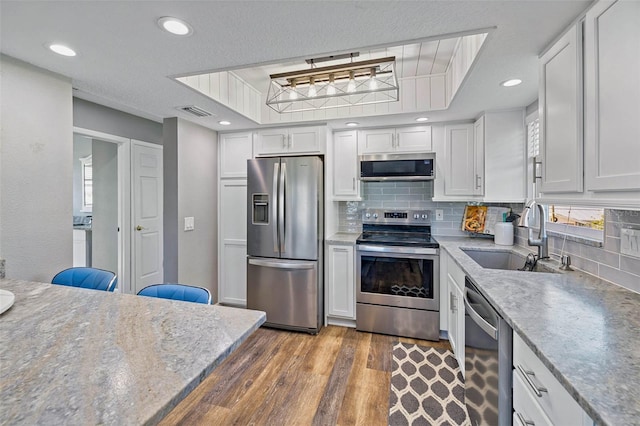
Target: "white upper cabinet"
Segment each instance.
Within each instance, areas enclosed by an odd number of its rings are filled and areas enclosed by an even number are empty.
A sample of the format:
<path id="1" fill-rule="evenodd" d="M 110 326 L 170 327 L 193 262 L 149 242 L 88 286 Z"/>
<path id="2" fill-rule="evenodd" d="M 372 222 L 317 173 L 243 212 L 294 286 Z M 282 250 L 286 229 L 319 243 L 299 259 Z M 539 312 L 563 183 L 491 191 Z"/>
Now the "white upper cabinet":
<path id="1" fill-rule="evenodd" d="M 585 162 L 586 190 L 591 191 L 619 191 L 640 190 L 640 1 L 600 1 L 587 12 L 585 23 Z"/>
<path id="2" fill-rule="evenodd" d="M 345 131 L 333 133 L 331 157 L 332 161 L 333 174 L 332 191 L 332 199 L 339 201 L 360 200 L 360 182 L 359 178 L 358 143 L 357 131 Z"/>
<path id="3" fill-rule="evenodd" d="M 540 137 L 542 164 L 542 173 L 541 192 L 547 193 L 570 192 L 583 192 L 582 95 L 582 49 L 581 24 L 572 26 L 539 60 L 539 101 Z"/>
<path id="4" fill-rule="evenodd" d="M 247 160 L 252 158 L 253 140 L 253 132 L 221 134 L 219 138 L 220 148 L 220 178 L 246 178 L 247 174 Z"/>
<path id="5" fill-rule="evenodd" d="M 445 126 L 445 165 L 444 194 L 447 196 L 469 196 L 481 194 L 482 189 L 482 185 L 478 186 L 477 182 L 484 177 L 479 174 L 483 171 L 475 169 L 479 164 L 476 160 L 476 153 L 480 151 L 476 149 L 474 137 L 474 123 L 462 124 Z"/>
<path id="6" fill-rule="evenodd" d="M 279 128 L 260 130 L 257 135 L 254 145 L 254 152 L 256 156 L 290 155 L 309 154 L 323 154 L 326 140 L 326 128 L 323 126 L 315 126 L 312 127 Z"/>
<path id="7" fill-rule="evenodd" d="M 474 132 L 473 136 L 475 153 L 474 154 L 474 195 L 483 195 L 485 190 L 485 159 L 484 155 L 485 147 L 485 117 L 481 116 L 474 124 Z"/>
<path id="8" fill-rule="evenodd" d="M 358 142 L 358 154 L 400 153 L 423 152 L 429 152 L 433 151 L 432 144 L 431 126 L 413 126 L 413 127 L 361 130 Z"/>

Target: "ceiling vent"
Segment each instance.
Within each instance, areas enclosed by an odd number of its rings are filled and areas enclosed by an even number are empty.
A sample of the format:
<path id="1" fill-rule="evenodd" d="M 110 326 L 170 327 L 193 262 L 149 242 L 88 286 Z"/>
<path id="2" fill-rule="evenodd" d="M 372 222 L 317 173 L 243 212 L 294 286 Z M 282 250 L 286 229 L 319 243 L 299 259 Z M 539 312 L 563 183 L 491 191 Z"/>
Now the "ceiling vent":
<path id="1" fill-rule="evenodd" d="M 189 105 L 189 106 L 178 107 L 178 109 L 185 112 L 193 115 L 199 117 L 206 117 L 215 115 L 211 113 L 198 107 L 193 105 Z"/>

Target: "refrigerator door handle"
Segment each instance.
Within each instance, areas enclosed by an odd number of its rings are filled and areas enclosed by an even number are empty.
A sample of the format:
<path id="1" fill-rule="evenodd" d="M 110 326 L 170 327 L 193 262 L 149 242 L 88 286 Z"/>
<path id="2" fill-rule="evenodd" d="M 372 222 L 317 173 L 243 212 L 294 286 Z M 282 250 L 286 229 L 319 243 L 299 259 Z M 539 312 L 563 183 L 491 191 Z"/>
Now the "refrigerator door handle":
<path id="1" fill-rule="evenodd" d="M 280 181 L 279 194 L 278 199 L 280 208 L 278 220 L 279 235 L 280 241 L 280 249 L 281 255 L 286 252 L 285 240 L 286 234 L 286 199 L 287 173 L 286 162 L 283 161 L 281 165 Z"/>
<path id="2" fill-rule="evenodd" d="M 278 207 L 279 201 L 276 196 L 278 189 L 278 179 L 280 172 L 280 166 L 279 162 L 274 163 L 273 182 L 273 188 L 272 195 L 273 193 L 272 208 L 272 215 L 273 221 L 272 228 L 273 232 L 274 252 L 279 254 L 279 236 L 277 219 L 278 217 Z"/>
<path id="3" fill-rule="evenodd" d="M 252 265 L 266 267 L 282 269 L 301 270 L 312 269 L 316 266 L 316 262 L 302 262 L 291 263 L 283 261 L 282 262 L 276 261 L 268 261 L 256 259 L 249 259 L 248 262 Z"/>

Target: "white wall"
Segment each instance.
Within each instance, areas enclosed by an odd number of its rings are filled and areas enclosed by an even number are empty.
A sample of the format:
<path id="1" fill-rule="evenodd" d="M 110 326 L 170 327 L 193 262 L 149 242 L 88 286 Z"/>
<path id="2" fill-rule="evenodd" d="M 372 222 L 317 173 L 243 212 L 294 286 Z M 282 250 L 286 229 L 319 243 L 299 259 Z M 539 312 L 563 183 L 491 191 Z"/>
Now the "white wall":
<path id="1" fill-rule="evenodd" d="M 177 278 L 180 283 L 207 287 L 213 295 L 217 295 L 217 132 L 181 119 L 165 119 L 163 140 L 165 160 L 165 281 L 172 281 Z M 184 217 L 195 217 L 195 231 L 184 231 Z"/>
<path id="2" fill-rule="evenodd" d="M 0 61 L 1 77 L 0 116 L 2 121 L 0 139 L 1 150 L 0 165 L 0 257 L 6 259 L 6 277 L 10 278 L 49 282 L 55 273 L 72 265 L 72 172 L 73 168 L 72 89 L 70 80 L 2 55 Z"/>

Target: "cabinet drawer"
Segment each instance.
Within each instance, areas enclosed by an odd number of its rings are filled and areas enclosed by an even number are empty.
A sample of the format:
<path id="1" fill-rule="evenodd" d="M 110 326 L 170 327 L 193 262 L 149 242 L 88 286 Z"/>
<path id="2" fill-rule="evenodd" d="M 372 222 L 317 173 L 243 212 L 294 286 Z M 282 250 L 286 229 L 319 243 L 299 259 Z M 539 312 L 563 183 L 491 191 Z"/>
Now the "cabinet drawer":
<path id="1" fill-rule="evenodd" d="M 465 289 L 464 288 L 465 282 L 465 274 L 455 261 L 450 255 L 447 261 L 447 272 L 453 279 L 461 290 Z"/>
<path id="2" fill-rule="evenodd" d="M 533 352 L 516 332 L 514 334 L 513 345 L 514 383 L 517 376 L 524 382 L 526 391 L 537 401 L 553 424 L 566 426 L 583 424 L 583 410 Z M 537 396 L 534 387 L 547 389 L 540 392 Z M 529 373 L 523 375 L 523 370 Z"/>
<path id="3" fill-rule="evenodd" d="M 527 385 L 519 374 L 513 374 L 513 407 L 514 411 L 513 426 L 551 426 L 553 424 L 544 412 L 536 400 L 534 394 L 529 390 Z"/>

